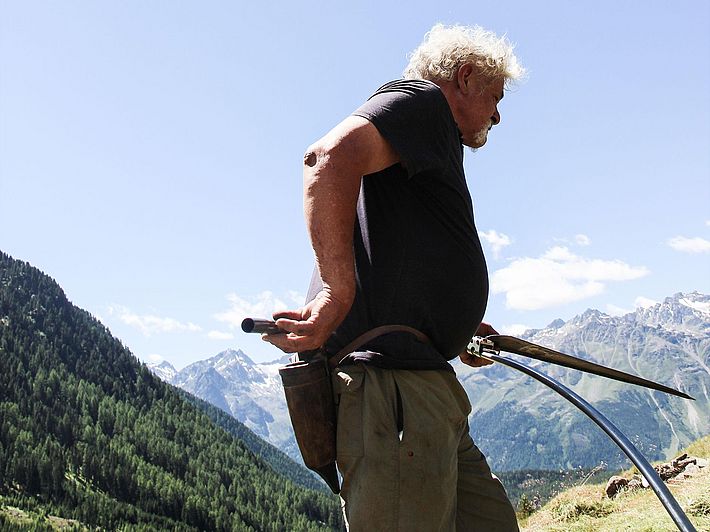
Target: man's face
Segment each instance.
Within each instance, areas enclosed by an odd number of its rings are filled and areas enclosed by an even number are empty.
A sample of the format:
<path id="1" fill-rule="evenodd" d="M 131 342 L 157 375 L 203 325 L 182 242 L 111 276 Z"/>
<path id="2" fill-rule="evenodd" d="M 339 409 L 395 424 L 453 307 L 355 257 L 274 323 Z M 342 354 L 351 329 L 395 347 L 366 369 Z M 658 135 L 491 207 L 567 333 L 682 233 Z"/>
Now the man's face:
<path id="1" fill-rule="evenodd" d="M 463 103 L 459 108 L 455 119 L 463 137 L 463 144 L 472 148 L 480 148 L 486 143 L 488 132 L 492 127 L 500 122 L 500 115 L 497 108 L 499 101 L 503 98 L 504 90 L 504 78 L 499 78 L 492 80 L 478 80 L 474 78 L 469 81 L 469 91 L 462 95 Z"/>

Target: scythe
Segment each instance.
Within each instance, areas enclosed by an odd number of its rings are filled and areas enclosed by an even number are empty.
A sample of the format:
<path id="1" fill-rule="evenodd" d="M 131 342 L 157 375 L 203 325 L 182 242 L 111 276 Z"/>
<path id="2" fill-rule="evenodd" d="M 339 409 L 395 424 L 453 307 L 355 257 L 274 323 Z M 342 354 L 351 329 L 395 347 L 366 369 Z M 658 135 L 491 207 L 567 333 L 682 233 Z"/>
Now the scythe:
<path id="1" fill-rule="evenodd" d="M 692 400 L 689 395 L 648 380 L 554 351 L 550 349 L 510 336 L 493 335 L 484 338 L 475 336 L 468 345 L 468 351 L 472 354 L 507 366 L 526 374 L 544 384 L 569 401 L 591 419 L 616 443 L 643 475 L 680 531 L 685 532 L 692 532 L 696 530 L 670 491 L 650 464 L 640 452 L 620 430 L 588 402 L 561 383 L 539 371 L 517 361 L 498 355 L 501 350 L 596 374 L 624 382 L 631 383 L 658 390 Z"/>

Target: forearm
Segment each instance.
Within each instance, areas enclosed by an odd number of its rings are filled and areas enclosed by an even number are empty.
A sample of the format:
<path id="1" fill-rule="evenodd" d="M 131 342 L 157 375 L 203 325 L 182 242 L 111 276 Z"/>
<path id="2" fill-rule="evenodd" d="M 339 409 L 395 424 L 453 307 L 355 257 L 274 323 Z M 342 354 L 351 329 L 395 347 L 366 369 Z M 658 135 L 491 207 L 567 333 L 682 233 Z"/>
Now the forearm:
<path id="1" fill-rule="evenodd" d="M 353 235 L 361 176 L 348 165 L 346 159 L 341 155 L 329 153 L 325 147 L 314 146 L 308 150 L 304 163 L 304 211 L 308 230 L 315 256 L 317 268 L 325 289 L 342 304 L 349 307 L 354 297 L 355 289 L 355 271 L 353 247 Z"/>
<path id="2" fill-rule="evenodd" d="M 398 162 L 397 155 L 372 124 L 364 118 L 352 116 L 347 118 L 307 150 L 304 159 L 304 209 L 307 227 L 314 251 L 318 270 L 324 289 L 303 307 L 274 314 L 278 327 L 289 334 L 271 334 L 262 337 L 286 352 L 299 352 L 319 348 L 347 315 L 355 295 L 355 268 L 353 238 L 357 204 L 362 176 L 375 173 Z"/>

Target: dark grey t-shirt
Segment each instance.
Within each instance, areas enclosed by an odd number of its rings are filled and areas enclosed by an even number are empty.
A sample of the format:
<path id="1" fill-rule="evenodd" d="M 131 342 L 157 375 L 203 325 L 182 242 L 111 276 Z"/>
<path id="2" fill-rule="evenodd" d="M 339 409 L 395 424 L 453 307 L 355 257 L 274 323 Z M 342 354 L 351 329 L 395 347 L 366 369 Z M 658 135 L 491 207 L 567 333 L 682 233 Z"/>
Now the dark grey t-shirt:
<path id="1" fill-rule="evenodd" d="M 436 84 L 422 80 L 398 80 L 384 85 L 353 114 L 370 120 L 399 155 L 401 162 L 377 173 L 364 176 L 359 197 L 354 238 L 357 284 L 356 296 L 351 311 L 326 344 L 327 352 L 334 354 L 360 334 L 380 325 L 399 324 L 411 326 L 425 333 L 433 341 L 431 345 L 421 343 L 408 333 L 392 333 L 374 340 L 348 357 L 347 362 L 362 361 L 386 368 L 413 369 L 451 369 L 447 362 L 463 351 L 483 317 L 488 295 L 488 279 L 485 260 L 474 223 L 472 205 L 463 170 L 463 148 L 460 135 L 445 97 Z M 314 274 L 309 299 L 321 288 L 320 279 Z"/>

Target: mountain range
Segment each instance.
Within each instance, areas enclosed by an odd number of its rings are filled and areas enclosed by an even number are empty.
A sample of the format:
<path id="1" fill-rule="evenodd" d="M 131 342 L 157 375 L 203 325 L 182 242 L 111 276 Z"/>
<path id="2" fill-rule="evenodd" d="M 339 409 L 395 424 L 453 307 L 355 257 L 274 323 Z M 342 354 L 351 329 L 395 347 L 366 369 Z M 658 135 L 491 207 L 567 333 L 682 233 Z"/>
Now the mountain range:
<path id="1" fill-rule="evenodd" d="M 590 402 L 622 430 L 649 459 L 664 459 L 697 438 L 710 432 L 710 296 L 694 292 L 676 294 L 653 306 L 620 316 L 613 316 L 591 309 L 567 321 L 556 320 L 543 329 L 530 330 L 521 335 L 523 339 L 677 388 L 696 398 L 692 401 L 525 358 L 515 358 L 561 381 Z M 476 369 L 454 362 L 454 366 L 472 401 L 471 433 L 487 455 L 493 469 L 503 471 L 526 469 L 567 469 L 605 465 L 611 468 L 627 466 L 626 458 L 596 425 L 554 392 L 526 376 L 500 365 Z M 269 363 L 254 363 L 243 351 L 230 349 L 178 371 L 167 362 L 149 366 L 156 375 L 231 414 L 257 434 L 296 459 L 300 459 L 291 428 L 277 368 L 287 362 L 287 356 Z"/>
<path id="2" fill-rule="evenodd" d="M 528 364 L 539 369 L 568 386 L 591 403 L 620 429 L 651 460 L 666 459 L 696 439 L 710 432 L 710 296 L 695 292 L 675 295 L 655 305 L 621 316 L 610 316 L 596 310 L 588 310 L 566 322 L 557 320 L 544 329 L 527 331 L 521 338 L 584 359 L 589 360 L 674 387 L 694 397 L 694 401 L 527 359 Z M 592 467 L 605 463 L 611 468 L 627 466 L 627 460 L 604 433 L 590 420 L 559 396 L 530 378 L 497 365 L 477 371 L 467 368 L 456 368 L 473 401 L 472 432 L 481 447 L 491 454 L 493 466 L 504 470 L 528 468 L 541 469 Z"/>
<path id="3" fill-rule="evenodd" d="M 159 364 L 148 364 L 149 368 L 160 378 L 228 412 L 256 434 L 283 451 L 296 460 L 301 460 L 297 445 L 291 427 L 280 378 L 278 374 L 278 368 L 288 363 L 288 355 L 269 363 L 255 363 L 241 350 L 228 349 L 206 360 L 195 362 L 178 371 L 166 361 Z"/>

